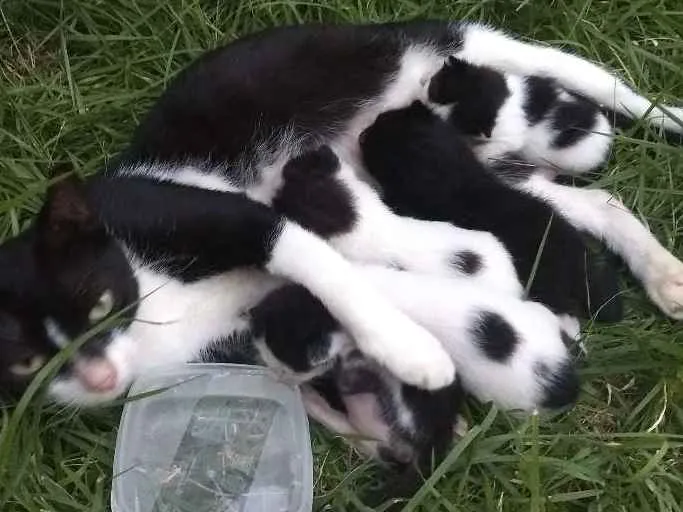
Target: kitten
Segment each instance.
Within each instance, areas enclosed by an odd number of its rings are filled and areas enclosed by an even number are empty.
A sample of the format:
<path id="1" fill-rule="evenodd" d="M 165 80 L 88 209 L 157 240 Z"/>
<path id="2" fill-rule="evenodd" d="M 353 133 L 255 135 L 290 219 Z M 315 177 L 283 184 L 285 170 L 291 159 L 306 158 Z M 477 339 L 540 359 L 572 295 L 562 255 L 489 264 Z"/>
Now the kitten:
<path id="1" fill-rule="evenodd" d="M 457 383 L 440 391 L 422 390 L 402 383 L 379 365 L 357 351 L 349 337 L 318 301 L 302 287 L 287 285 L 272 292 L 250 312 L 251 330 L 261 359 L 290 378 L 305 378 L 304 397 L 308 412 L 324 425 L 342 434 L 357 437 L 352 442 L 364 453 L 400 465 L 418 464 L 442 455 L 449 446 L 463 394 L 468 393 L 482 401 L 491 401 L 506 409 L 563 409 L 573 404 L 578 396 L 579 382 L 568 346 L 573 339 L 558 318 L 543 306 L 483 289 L 466 278 L 446 278 L 421 275 L 374 266 L 365 266 L 358 269 L 366 279 L 389 296 L 396 305 L 439 338 L 459 369 Z"/>
<path id="2" fill-rule="evenodd" d="M 437 111 L 462 133 L 474 139 L 474 150 L 481 161 L 490 165 L 504 166 L 506 160 L 511 158 L 548 168 L 560 173 L 582 173 L 596 168 L 606 161 L 611 145 L 612 126 L 597 104 L 578 94 L 569 92 L 554 79 L 540 76 L 520 76 L 509 73 L 502 73 L 488 66 L 472 64 L 451 56 L 430 81 L 427 94 L 430 101 L 438 105 Z"/>
<path id="3" fill-rule="evenodd" d="M 555 215 L 552 207 L 540 200 L 503 183 L 478 161 L 462 134 L 450 123 L 441 119 L 423 104 L 417 102 L 407 108 L 383 113 L 361 136 L 361 148 L 366 169 L 382 188 L 384 201 L 398 214 L 419 218 L 443 220 L 465 228 L 489 231 L 500 239 L 510 253 L 522 282 L 530 282 L 529 297 L 546 305 L 558 314 L 583 318 L 597 317 L 603 320 L 618 321 L 622 314 L 616 270 L 602 261 L 589 249 L 580 233 L 560 215 Z M 457 262 L 465 269 L 476 270 L 479 261 L 473 256 Z"/>

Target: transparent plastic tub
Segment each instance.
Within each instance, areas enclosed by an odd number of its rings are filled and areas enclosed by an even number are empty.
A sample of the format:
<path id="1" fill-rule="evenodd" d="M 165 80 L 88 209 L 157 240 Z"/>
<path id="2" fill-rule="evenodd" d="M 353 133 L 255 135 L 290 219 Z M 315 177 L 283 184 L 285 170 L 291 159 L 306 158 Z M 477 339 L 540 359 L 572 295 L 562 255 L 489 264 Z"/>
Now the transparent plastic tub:
<path id="1" fill-rule="evenodd" d="M 129 396 L 134 399 L 125 404 L 117 439 L 111 500 L 112 512 L 310 512 L 312 508 L 312 457 L 307 418 L 298 390 L 276 380 L 263 368 L 249 366 L 214 364 L 190 364 L 158 370 L 133 383 Z"/>

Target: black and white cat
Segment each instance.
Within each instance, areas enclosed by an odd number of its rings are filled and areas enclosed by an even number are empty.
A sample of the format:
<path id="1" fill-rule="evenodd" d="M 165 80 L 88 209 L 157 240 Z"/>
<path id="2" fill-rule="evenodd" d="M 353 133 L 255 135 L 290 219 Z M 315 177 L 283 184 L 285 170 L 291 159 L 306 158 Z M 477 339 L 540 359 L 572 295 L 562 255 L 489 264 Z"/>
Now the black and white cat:
<path id="1" fill-rule="evenodd" d="M 66 182 L 53 188 L 34 230 L 38 276 L 46 296 L 39 306 L 48 339 L 58 347 L 89 330 L 92 325 L 127 305 L 123 323 L 85 344 L 70 364 L 50 386 L 57 399 L 78 403 L 105 400 L 122 393 L 134 377 L 154 366 L 199 358 L 212 343 L 235 339 L 248 327 L 247 312 L 287 279 L 305 285 L 339 321 L 361 351 L 406 383 L 434 389 L 453 381 L 454 363 L 432 333 L 413 320 L 340 255 L 356 262 L 398 267 L 413 273 L 456 278 L 468 273 L 461 263 L 474 253 L 479 263 L 475 277 L 486 287 L 511 296 L 518 305 L 521 286 L 508 252 L 491 233 L 468 231 L 445 222 L 423 221 L 397 216 L 380 199 L 375 190 L 361 179 L 358 137 L 382 111 L 403 107 L 428 94 L 428 83 L 451 55 L 504 72 L 553 78 L 561 86 L 629 116 L 646 116 L 653 123 L 678 132 L 681 126 L 600 67 L 558 50 L 522 43 L 489 28 L 466 23 L 418 22 L 370 26 L 307 26 L 283 28 L 251 36 L 203 56 L 175 79 L 136 131 L 130 146 L 112 166 L 84 186 Z M 605 192 L 564 187 L 535 176 L 519 187 L 543 198 L 571 224 L 607 242 L 631 267 L 660 307 L 673 317 L 682 317 L 683 265 L 662 247 L 631 213 L 605 203 Z M 352 204 L 352 216 L 318 231 L 329 244 L 267 207 L 283 185 L 282 170 L 288 161 L 325 142 L 341 157 L 340 172 Z M 468 306 L 468 294 L 458 294 L 460 306 Z"/>

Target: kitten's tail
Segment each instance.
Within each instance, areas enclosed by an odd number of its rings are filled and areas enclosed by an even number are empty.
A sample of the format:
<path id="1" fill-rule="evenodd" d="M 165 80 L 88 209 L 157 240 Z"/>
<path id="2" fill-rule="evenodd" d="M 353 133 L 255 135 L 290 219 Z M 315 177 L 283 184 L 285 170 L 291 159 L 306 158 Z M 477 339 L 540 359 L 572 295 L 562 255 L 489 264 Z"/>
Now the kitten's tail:
<path id="1" fill-rule="evenodd" d="M 569 90 L 590 99 L 605 108 L 631 119 L 644 119 L 654 127 L 678 134 L 683 134 L 683 108 L 665 105 L 656 105 L 644 97 L 638 94 L 617 77 L 602 67 L 585 59 L 558 49 L 520 41 L 500 31 L 481 25 L 468 23 L 457 27 L 462 35 L 462 45 L 456 52 L 456 56 L 472 63 L 491 67 L 500 71 L 523 75 L 535 75 L 554 79 L 564 87 Z"/>

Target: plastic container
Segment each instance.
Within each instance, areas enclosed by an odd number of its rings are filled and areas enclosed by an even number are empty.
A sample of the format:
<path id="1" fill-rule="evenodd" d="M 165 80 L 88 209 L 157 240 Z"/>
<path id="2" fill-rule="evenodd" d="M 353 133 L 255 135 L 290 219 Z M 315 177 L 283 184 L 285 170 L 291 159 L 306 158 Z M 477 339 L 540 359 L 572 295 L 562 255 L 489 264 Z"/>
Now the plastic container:
<path id="1" fill-rule="evenodd" d="M 161 369 L 136 381 L 128 396 L 134 399 L 125 404 L 116 445 L 111 502 L 112 512 L 310 512 L 312 508 L 312 457 L 307 418 L 298 390 L 274 379 L 265 368 L 236 365 L 210 364 L 190 364 L 177 367 Z"/>

